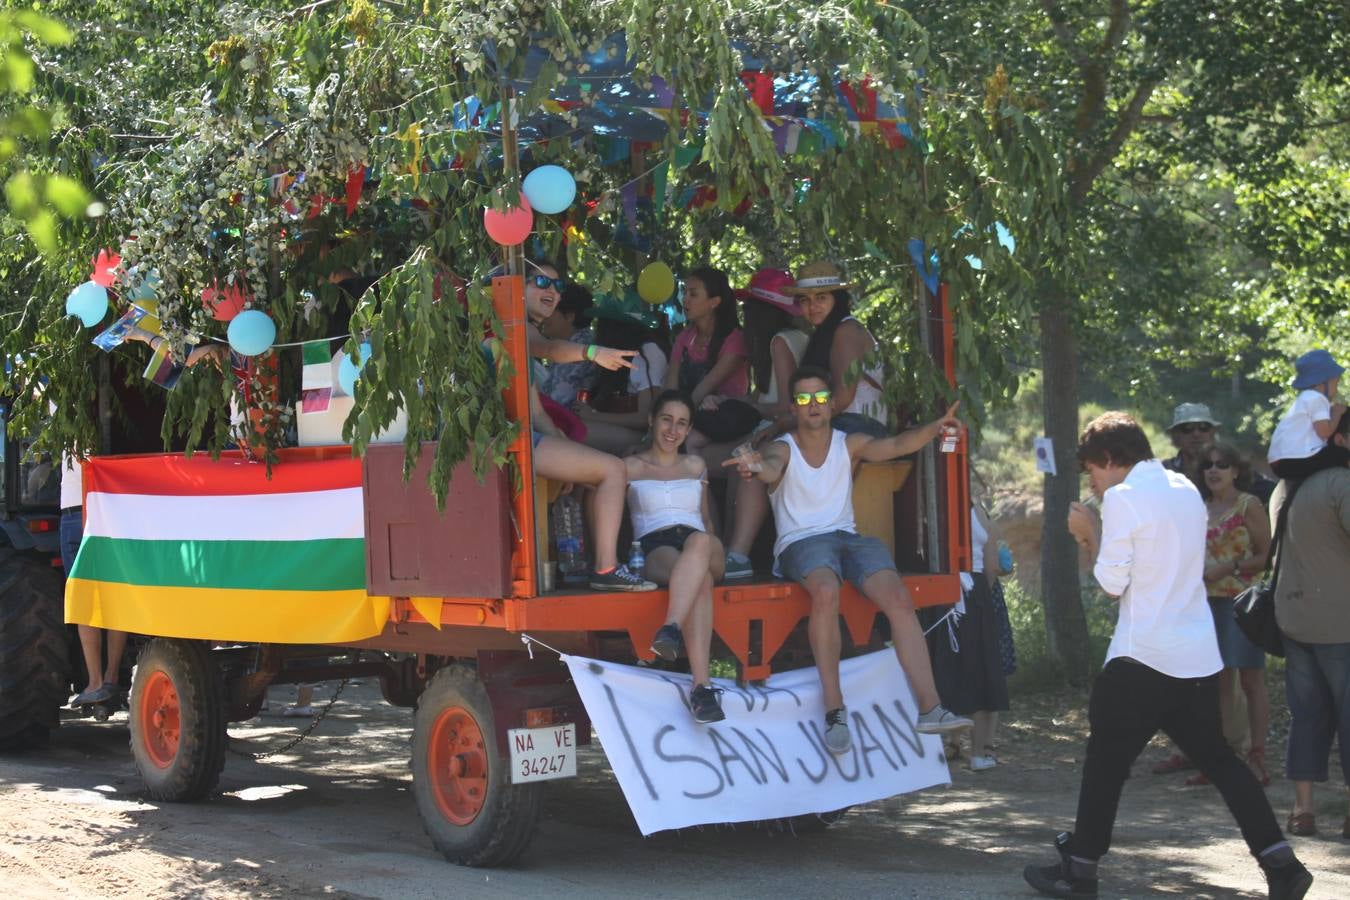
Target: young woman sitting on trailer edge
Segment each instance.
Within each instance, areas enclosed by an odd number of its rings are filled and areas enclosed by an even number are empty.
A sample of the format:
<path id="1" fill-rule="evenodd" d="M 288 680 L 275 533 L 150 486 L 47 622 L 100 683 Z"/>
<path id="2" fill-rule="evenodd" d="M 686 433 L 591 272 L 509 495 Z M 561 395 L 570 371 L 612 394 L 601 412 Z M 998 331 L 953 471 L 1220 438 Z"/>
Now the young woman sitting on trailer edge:
<path id="1" fill-rule="evenodd" d="M 713 584 L 723 576 L 724 552 L 711 524 L 706 462 L 699 456 L 680 452 L 690 432 L 694 411 L 693 400 L 679 391 L 667 390 L 656 399 L 650 419 L 651 446 L 625 459 L 628 482 L 628 500 L 635 536 L 640 543 L 646 559 L 643 576 L 670 588 L 666 620 L 652 640 L 651 651 L 659 657 L 671 662 L 687 651 L 693 682 L 689 703 L 695 720 L 705 724 L 724 719 L 717 690 L 710 683 L 709 659 L 713 625 Z"/>

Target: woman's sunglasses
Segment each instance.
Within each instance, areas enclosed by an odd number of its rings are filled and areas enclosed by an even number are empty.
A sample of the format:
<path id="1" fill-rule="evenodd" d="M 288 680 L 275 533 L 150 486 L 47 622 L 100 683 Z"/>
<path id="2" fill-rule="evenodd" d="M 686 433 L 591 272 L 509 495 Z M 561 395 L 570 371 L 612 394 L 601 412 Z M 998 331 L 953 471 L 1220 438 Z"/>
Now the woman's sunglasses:
<path id="1" fill-rule="evenodd" d="M 802 392 L 794 394 L 794 401 L 797 406 L 807 406 L 814 402 L 820 404 L 826 404 L 830 401 L 831 394 L 831 390 L 822 390 L 814 392 Z"/>
<path id="2" fill-rule="evenodd" d="M 1208 471 L 1209 469 L 1216 468 L 1220 470 L 1227 470 L 1231 468 L 1231 463 L 1224 461 L 1209 460 L 1202 463 L 1199 467 L 1201 471 Z"/>
<path id="3" fill-rule="evenodd" d="M 532 282 L 537 288 L 545 290 L 551 287 L 558 292 L 562 292 L 566 286 L 565 280 L 558 278 L 554 278 L 541 274 L 536 274 L 531 277 Z"/>

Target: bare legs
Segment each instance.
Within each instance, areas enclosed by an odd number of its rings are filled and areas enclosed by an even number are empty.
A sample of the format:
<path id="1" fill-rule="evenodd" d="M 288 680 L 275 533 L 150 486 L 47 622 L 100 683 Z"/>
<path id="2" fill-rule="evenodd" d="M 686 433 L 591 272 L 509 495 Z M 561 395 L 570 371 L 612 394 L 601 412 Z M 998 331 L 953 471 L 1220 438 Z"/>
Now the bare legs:
<path id="1" fill-rule="evenodd" d="M 734 510 L 728 550 L 748 558 L 755 539 L 769 513 L 769 502 L 767 486 L 757 479 L 742 479 L 738 478 L 729 480 L 730 488 L 729 493 L 734 495 Z"/>
<path id="2" fill-rule="evenodd" d="M 669 586 L 669 602 L 666 623 L 678 625 L 684 637 L 694 685 L 709 684 L 709 657 L 713 626 L 713 582 L 721 576 L 724 563 L 722 545 L 718 539 L 703 532 L 695 532 L 687 537 L 682 551 L 676 551 L 672 546 L 654 549 L 647 558 L 645 575 L 652 580 Z"/>
<path id="3" fill-rule="evenodd" d="M 873 573 L 862 585 L 862 593 L 876 605 L 889 620 L 893 645 L 901 666 L 913 690 L 920 713 L 926 712 L 939 705 L 939 697 L 934 680 L 926 641 L 914 610 L 913 602 L 898 573 L 891 568 Z"/>
<path id="4" fill-rule="evenodd" d="M 997 723 L 998 712 L 978 711 L 970 715 L 974 723 L 971 738 L 971 758 L 989 755 L 989 748 Z"/>
<path id="5" fill-rule="evenodd" d="M 127 639 L 126 632 L 102 629 L 80 624 L 77 628 L 89 679 L 86 692 L 98 689 L 105 683 L 113 685 L 117 684 L 119 667 Z M 107 659 L 105 668 L 102 645 L 104 633 L 107 635 L 108 648 Z"/>
<path id="6" fill-rule="evenodd" d="M 595 487 L 594 518 L 596 571 L 607 572 L 617 566 L 617 544 L 624 506 L 624 494 L 627 483 L 626 471 L 623 461 L 616 457 L 575 442 L 545 435 L 535 449 L 534 462 L 537 473 L 556 481 L 581 483 Z"/>

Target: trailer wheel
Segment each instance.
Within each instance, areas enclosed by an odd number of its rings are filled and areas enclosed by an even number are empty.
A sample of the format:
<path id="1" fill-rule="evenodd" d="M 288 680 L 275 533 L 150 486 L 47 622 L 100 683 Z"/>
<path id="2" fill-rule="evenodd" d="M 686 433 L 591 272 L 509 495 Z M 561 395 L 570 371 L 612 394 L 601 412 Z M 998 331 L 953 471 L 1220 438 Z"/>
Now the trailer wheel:
<path id="1" fill-rule="evenodd" d="M 130 743 L 134 761 L 149 797 L 157 801 L 180 802 L 200 800 L 213 790 L 223 769 L 226 743 L 226 703 L 221 672 L 201 642 L 155 638 L 146 645 L 138 659 L 130 697 Z"/>
<path id="2" fill-rule="evenodd" d="M 62 578 L 49 561 L 10 549 L 0 550 L 0 751 L 19 751 L 43 745 L 59 722 L 59 711 L 69 697 L 69 647 L 64 621 Z"/>
<path id="3" fill-rule="evenodd" d="M 485 867 L 508 865 L 522 854 L 532 839 L 540 808 L 540 793 L 536 784 L 512 785 L 507 765 L 499 751 L 491 704 L 484 686 L 471 669 L 457 665 L 441 670 L 431 679 L 419 700 L 414 719 L 412 766 L 414 795 L 427 833 L 436 849 L 454 864 Z"/>

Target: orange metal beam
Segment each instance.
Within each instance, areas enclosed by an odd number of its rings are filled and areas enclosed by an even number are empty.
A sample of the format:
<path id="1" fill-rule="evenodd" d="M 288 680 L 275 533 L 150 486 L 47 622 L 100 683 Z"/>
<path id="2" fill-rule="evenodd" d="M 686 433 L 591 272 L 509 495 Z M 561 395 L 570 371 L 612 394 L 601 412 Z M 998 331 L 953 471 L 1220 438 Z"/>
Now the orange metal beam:
<path id="1" fill-rule="evenodd" d="M 514 372 L 502 391 L 508 417 L 521 424 L 520 434 L 507 451 L 515 458 L 521 476 L 520 483 L 516 485 L 513 505 L 516 542 L 512 557 L 512 591 L 514 597 L 531 597 L 538 593 L 538 576 L 536 536 L 534 525 L 534 498 L 535 482 L 532 463 L 533 440 L 530 427 L 528 339 L 524 301 L 524 281 L 520 275 L 494 277 L 492 284 L 493 301 L 496 313 L 503 326 L 502 341 L 506 355 L 513 363 Z"/>
<path id="2" fill-rule="evenodd" d="M 952 572 L 972 571 L 972 555 L 970 525 L 969 462 L 969 435 L 962 433 L 955 451 L 948 455 L 945 467 L 947 527 L 948 570 Z M 948 286 L 944 283 L 939 285 L 938 299 L 944 372 L 950 387 L 956 389 L 955 348 L 954 325 L 948 294 Z"/>

